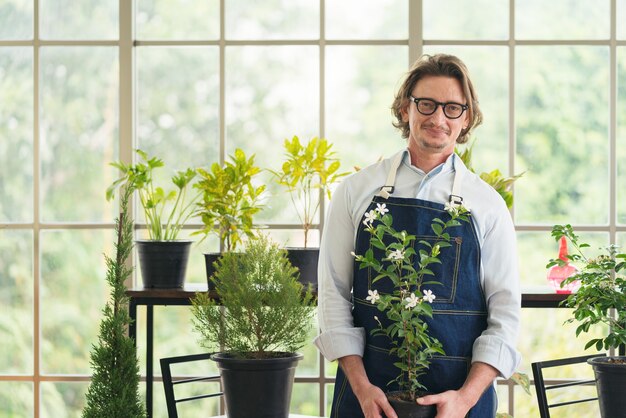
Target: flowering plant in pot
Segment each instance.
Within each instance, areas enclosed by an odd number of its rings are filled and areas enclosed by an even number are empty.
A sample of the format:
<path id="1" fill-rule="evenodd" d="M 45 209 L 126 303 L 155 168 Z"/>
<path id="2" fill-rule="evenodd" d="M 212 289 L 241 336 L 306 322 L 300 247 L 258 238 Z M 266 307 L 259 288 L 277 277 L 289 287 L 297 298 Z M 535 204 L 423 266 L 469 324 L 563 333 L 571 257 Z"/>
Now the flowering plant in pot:
<path id="1" fill-rule="evenodd" d="M 246 238 L 254 237 L 254 227 L 253 216 L 263 208 L 260 201 L 265 189 L 265 185 L 254 186 L 254 179 L 262 170 L 254 164 L 254 154 L 249 159 L 241 149 L 236 149 L 234 154 L 222 165 L 214 163 L 208 171 L 202 168 L 197 169 L 200 179 L 194 186 L 201 194 L 201 199 L 196 205 L 195 215 L 199 216 L 203 223 L 204 228 L 191 234 L 199 234 L 204 235 L 203 240 L 210 234 L 214 234 L 219 238 L 221 251 L 226 252 L 235 251 L 238 245 Z M 221 253 L 205 253 L 207 273 L 207 279 L 211 288 L 209 277 L 213 274 L 214 268 L 213 263 L 220 257 Z"/>
<path id="2" fill-rule="evenodd" d="M 144 286 L 160 288 L 183 287 L 191 240 L 179 240 L 178 235 L 193 213 L 193 206 L 199 194 L 188 193 L 196 176 L 196 171 L 191 168 L 175 172 L 171 178 L 174 188 L 167 190 L 155 184 L 155 170 L 164 167 L 164 161 L 157 157 L 151 157 L 144 151 L 136 149 L 139 161 L 133 164 L 127 164 L 121 161 L 110 163 L 122 173 L 106 190 L 107 201 L 113 199 L 116 190 L 124 186 L 132 187 L 138 194 L 146 223 L 149 240 L 136 240 Z"/>
<path id="3" fill-rule="evenodd" d="M 310 287 L 306 289 L 297 279 L 297 271 L 289 262 L 284 251 L 263 234 L 248 241 L 242 257 L 232 253 L 225 253 L 216 264 L 216 272 L 211 278 L 215 285 L 216 300 L 205 293 L 199 293 L 192 300 L 192 318 L 195 330 L 202 336 L 201 345 L 211 351 L 219 349 L 212 357 L 220 369 L 229 418 L 260 416 L 287 417 L 295 368 L 302 355 L 296 352 L 305 344 L 314 314 L 314 301 Z"/>
<path id="4" fill-rule="evenodd" d="M 619 246 L 609 244 L 598 257 L 588 257 L 585 253 L 585 249 L 591 247 L 586 243 L 582 242 L 571 225 L 553 225 L 552 235 L 557 241 L 564 237 L 571 243 L 572 253 L 567 255 L 567 260 L 551 259 L 546 267 L 561 266 L 570 261 L 578 265 L 579 271 L 562 282 L 562 286 L 566 286 L 574 282 L 578 282 L 578 290 L 570 295 L 563 303 L 567 308 L 573 308 L 573 316 L 568 322 L 578 321 L 576 336 L 589 331 L 599 325 L 608 328 L 608 333 L 602 338 L 593 337 L 585 344 L 585 350 L 593 347 L 597 350 L 623 349 L 626 344 L 626 276 L 623 271 L 626 267 L 626 254 L 618 252 Z M 618 388 L 626 387 L 626 357 L 622 356 L 598 357 L 587 361 L 594 367 L 601 412 L 603 417 L 621 416 L 626 409 L 626 399 Z"/>
<path id="5" fill-rule="evenodd" d="M 287 248 L 290 261 L 299 268 L 302 282 L 317 285 L 317 262 L 319 254 L 319 248 L 308 248 L 308 234 L 312 227 L 320 207 L 320 193 L 324 193 L 330 200 L 331 195 L 330 187 L 341 179 L 348 172 L 339 172 L 340 163 L 332 149 L 332 145 L 327 139 L 314 137 L 307 144 L 302 144 L 298 136 L 293 136 L 291 140 L 285 139 L 284 143 L 285 159 L 279 171 L 270 170 L 278 184 L 286 188 L 294 208 L 301 223 L 304 233 L 304 248 L 291 247 Z"/>
<path id="6" fill-rule="evenodd" d="M 397 231 L 393 226 L 393 218 L 384 204 L 378 204 L 376 209 L 365 214 L 365 229 L 370 235 L 370 248 L 363 254 L 354 254 L 360 269 L 369 268 L 375 273 L 371 284 L 383 279 L 390 280 L 392 284 L 391 293 L 379 294 L 377 289 L 368 291 L 367 301 L 376 305 L 377 309 L 384 314 L 385 318 L 374 317 L 379 326 L 371 331 L 373 336 L 384 336 L 391 341 L 390 355 L 396 356 L 399 360 L 394 364 L 398 370 L 397 377 L 388 384 L 396 384 L 399 390 L 386 394 L 399 416 L 403 416 L 401 411 L 420 409 L 427 409 L 422 415 L 409 415 L 408 411 L 406 416 L 434 417 L 436 413 L 435 405 L 422 406 L 416 404 L 415 399 L 429 390 L 419 380 L 426 372 L 434 355 L 445 355 L 444 348 L 439 340 L 430 335 L 426 318 L 432 318 L 433 314 L 431 304 L 437 296 L 427 287 L 440 284 L 433 276 L 432 265 L 440 263 L 439 256 L 443 249 L 451 246 L 448 228 L 460 225 L 461 221 L 469 222 L 468 211 L 462 206 L 445 205 L 450 217 L 445 221 L 435 217 L 431 225 L 434 239 L 430 241 L 422 240 L 417 241 L 417 237 L 404 231 Z"/>

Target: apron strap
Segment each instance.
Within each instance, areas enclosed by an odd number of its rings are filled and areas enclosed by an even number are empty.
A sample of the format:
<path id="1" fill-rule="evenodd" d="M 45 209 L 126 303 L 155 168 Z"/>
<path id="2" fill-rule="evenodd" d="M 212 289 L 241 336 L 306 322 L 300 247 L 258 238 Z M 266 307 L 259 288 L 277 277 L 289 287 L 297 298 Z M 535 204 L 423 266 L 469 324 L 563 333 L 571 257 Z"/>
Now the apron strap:
<path id="1" fill-rule="evenodd" d="M 394 191 L 395 187 L 394 187 L 397 170 L 401 163 L 404 156 L 404 152 L 399 152 L 395 158 L 392 162 L 385 184 L 376 195 L 385 198 L 383 199 L 388 199 Z"/>
<path id="2" fill-rule="evenodd" d="M 460 180 L 461 176 L 455 166 L 455 172 L 452 189 L 451 193 L 449 197 L 449 203 L 454 206 L 459 206 L 463 204 L 463 198 L 460 194 Z M 453 158 L 457 158 L 455 155 Z M 456 164 L 456 159 L 455 162 Z"/>
<path id="3" fill-rule="evenodd" d="M 388 199 L 394 191 L 395 187 L 394 185 L 397 171 L 404 157 L 404 152 L 399 152 L 392 162 L 385 184 L 376 195 L 386 199 Z M 459 206 L 463 204 L 463 198 L 460 193 L 461 185 L 461 177 L 455 167 L 455 171 L 451 194 L 449 197 L 449 203 L 454 206 Z M 457 158 L 455 155 L 453 158 Z M 456 165 L 456 160 L 454 162 Z"/>

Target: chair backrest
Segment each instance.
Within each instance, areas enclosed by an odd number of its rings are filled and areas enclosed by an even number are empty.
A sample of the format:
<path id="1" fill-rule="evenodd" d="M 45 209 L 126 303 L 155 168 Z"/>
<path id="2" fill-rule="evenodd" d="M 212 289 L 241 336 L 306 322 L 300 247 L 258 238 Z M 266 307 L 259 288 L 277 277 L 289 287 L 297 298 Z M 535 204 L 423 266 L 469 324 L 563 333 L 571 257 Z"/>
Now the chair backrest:
<path id="1" fill-rule="evenodd" d="M 204 376 L 173 380 L 172 374 L 171 365 L 174 364 L 208 361 L 213 353 L 204 353 L 200 354 L 188 355 L 165 358 L 160 359 L 162 375 L 168 413 L 168 418 L 179 418 L 177 406 L 179 403 L 212 397 L 221 396 L 223 392 L 213 392 L 195 396 L 176 398 L 175 394 L 174 387 L 179 385 L 190 384 L 194 382 L 211 381 L 216 381 L 220 379 L 220 375 Z"/>
<path id="2" fill-rule="evenodd" d="M 595 382 L 595 380 L 577 380 L 564 383 L 560 383 L 547 385 L 544 380 L 543 370 L 547 368 L 559 367 L 581 363 L 585 363 L 590 358 L 607 356 L 605 354 L 590 355 L 537 362 L 531 364 L 538 401 L 541 418 L 550 418 L 550 408 L 554 408 L 579 403 L 593 401 L 597 400 L 597 397 L 588 398 L 550 404 L 548 402 L 547 395 L 547 391 L 556 389 L 582 385 L 587 385 Z"/>

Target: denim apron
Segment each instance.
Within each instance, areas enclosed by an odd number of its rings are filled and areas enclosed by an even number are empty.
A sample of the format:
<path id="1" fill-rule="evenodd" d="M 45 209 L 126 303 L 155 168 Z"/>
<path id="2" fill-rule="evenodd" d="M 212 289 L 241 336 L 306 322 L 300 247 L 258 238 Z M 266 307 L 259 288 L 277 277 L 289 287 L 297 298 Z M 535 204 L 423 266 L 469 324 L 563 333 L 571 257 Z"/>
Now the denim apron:
<path id="1" fill-rule="evenodd" d="M 473 342 L 487 327 L 487 309 L 480 282 L 480 247 L 470 214 L 470 221 L 448 229 L 452 246 L 442 249 L 440 255 L 441 264 L 432 264 L 428 267 L 435 273 L 435 280 L 442 284 L 424 285 L 422 290 L 430 289 L 437 296 L 433 303 L 433 318 L 426 320 L 430 334 L 441 342 L 446 355 L 433 357 L 429 370 L 420 380 L 432 394 L 459 389 L 465 381 L 471 364 Z M 397 376 L 399 371 L 393 364 L 398 358 L 389 354 L 391 344 L 386 336 L 371 336 L 371 330 L 378 327 L 374 315 L 387 327 L 389 323 L 385 314 L 367 300 L 368 290 L 378 290 L 379 294 L 392 292 L 392 285 L 389 279 L 382 279 L 372 284 L 375 272 L 369 269 L 360 269 L 355 261 L 353 283 L 353 308 L 354 326 L 365 328 L 366 342 L 363 358 L 364 366 L 370 382 L 386 392 L 398 389 L 397 383 L 387 384 Z M 375 209 L 378 203 L 385 204 L 393 218 L 394 229 L 416 235 L 415 246 L 419 248 L 421 240 L 435 241 L 431 226 L 434 217 L 445 221 L 451 218 L 442 204 L 418 199 L 392 197 L 397 169 L 401 163 L 404 153 L 400 153 L 393 162 L 385 185 L 373 199 L 366 212 Z M 331 418 L 358 418 L 364 415 L 343 371 L 339 368 L 337 373 L 331 414 Z M 497 402 L 495 388 L 491 384 L 468 414 L 468 418 L 486 418 L 495 417 Z M 370 235 L 360 221 L 356 237 L 355 250 L 356 254 L 364 254 L 370 247 Z M 460 176 L 456 169 L 450 201 L 453 205 L 463 204 L 460 192 Z"/>

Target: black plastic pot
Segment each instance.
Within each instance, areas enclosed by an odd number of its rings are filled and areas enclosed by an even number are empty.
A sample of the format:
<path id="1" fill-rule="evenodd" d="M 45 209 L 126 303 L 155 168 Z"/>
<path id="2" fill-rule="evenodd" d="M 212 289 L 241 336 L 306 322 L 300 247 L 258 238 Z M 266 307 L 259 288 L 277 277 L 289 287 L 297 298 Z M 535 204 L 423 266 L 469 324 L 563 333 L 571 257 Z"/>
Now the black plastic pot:
<path id="1" fill-rule="evenodd" d="M 299 269 L 300 275 L 299 281 L 306 286 L 311 283 L 314 289 L 317 289 L 318 283 L 317 275 L 319 255 L 319 248 L 302 248 L 288 247 L 286 249 L 288 258 L 291 264 Z"/>
<path id="2" fill-rule="evenodd" d="M 216 252 L 212 253 L 204 253 L 205 258 L 205 262 L 207 278 L 207 284 L 209 290 L 214 290 L 216 285 L 211 281 L 211 277 L 215 272 L 214 263 L 221 257 L 222 253 L 220 252 Z"/>
<path id="3" fill-rule="evenodd" d="M 390 392 L 386 394 L 391 405 L 399 418 L 433 418 L 437 415 L 436 405 L 419 405 L 413 400 L 410 401 L 402 399 L 405 392 L 398 391 Z M 420 396 L 424 396 L 424 394 L 420 394 Z"/>
<path id="4" fill-rule="evenodd" d="M 192 241 L 188 240 L 161 241 L 143 240 L 137 240 L 136 243 L 144 288 L 182 288 L 184 284 L 190 248 Z"/>
<path id="5" fill-rule="evenodd" d="M 284 353 L 284 357 L 261 359 L 247 359 L 235 358 L 231 355 L 226 353 L 217 353 L 211 357 L 219 366 L 227 413 L 228 418 L 288 418 L 295 371 L 297 364 L 304 356 L 299 353 Z"/>
<path id="6" fill-rule="evenodd" d="M 626 387 L 626 356 L 616 356 L 612 357 L 598 357 L 586 360 L 593 368 L 596 380 L 596 386 L 599 400 L 601 416 L 603 418 L 626 418 L 626 398 L 624 390 Z"/>

